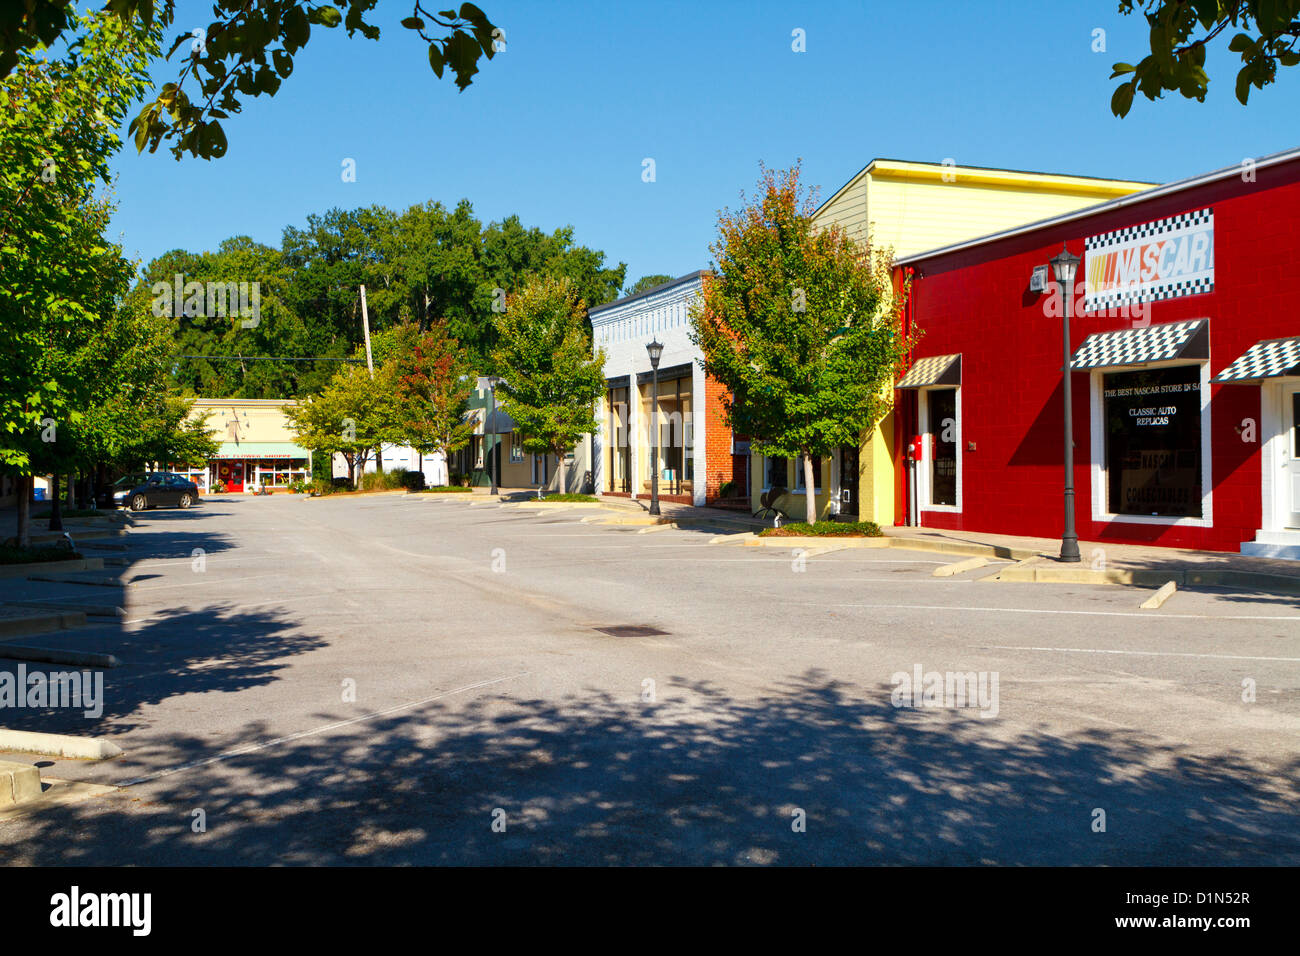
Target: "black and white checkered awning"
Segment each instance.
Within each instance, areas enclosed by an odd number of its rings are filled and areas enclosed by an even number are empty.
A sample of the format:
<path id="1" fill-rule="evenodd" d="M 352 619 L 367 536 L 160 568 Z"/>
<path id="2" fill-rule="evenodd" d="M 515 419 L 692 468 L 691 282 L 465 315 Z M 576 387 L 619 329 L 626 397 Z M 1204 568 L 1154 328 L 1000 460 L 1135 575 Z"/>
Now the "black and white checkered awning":
<path id="1" fill-rule="evenodd" d="M 900 389 L 909 389 L 940 385 L 961 385 L 961 353 L 928 357 L 917 359 L 896 387 Z"/>
<path id="2" fill-rule="evenodd" d="M 1087 337 L 1073 356 L 1071 366 L 1073 371 L 1141 365 L 1178 359 L 1208 359 L 1208 319 L 1200 319 L 1096 334 Z"/>
<path id="3" fill-rule="evenodd" d="M 1300 337 L 1260 341 L 1252 346 L 1229 366 L 1211 380 L 1216 383 L 1252 383 L 1271 378 L 1286 376 L 1300 376 Z"/>

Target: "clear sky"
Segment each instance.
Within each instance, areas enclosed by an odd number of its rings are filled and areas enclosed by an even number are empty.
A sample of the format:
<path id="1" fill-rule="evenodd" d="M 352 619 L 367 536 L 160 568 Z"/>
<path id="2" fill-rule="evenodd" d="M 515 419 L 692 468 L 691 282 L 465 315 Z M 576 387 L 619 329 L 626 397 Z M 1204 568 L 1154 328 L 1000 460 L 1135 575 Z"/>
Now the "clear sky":
<path id="1" fill-rule="evenodd" d="M 827 198 L 875 156 L 1166 182 L 1300 144 L 1300 66 L 1241 107 L 1232 95 L 1236 57 L 1222 46 L 1210 56 L 1211 93 L 1203 105 L 1177 97 L 1152 104 L 1140 97 L 1124 121 L 1109 114 L 1110 65 L 1143 56 L 1144 22 L 1116 13 L 1117 1 L 1042 2 L 680 2 L 479 0 L 479 6 L 506 32 L 507 50 L 486 62 L 465 93 L 432 76 L 420 39 L 397 25 L 412 7 L 402 0 L 381 0 L 374 19 L 384 32 L 378 42 L 318 28 L 277 97 L 252 100 L 227 123 L 228 156 L 211 162 L 137 153 L 129 143 L 114 164 L 120 208 L 114 224 L 128 255 L 147 260 L 171 248 L 203 251 L 236 234 L 278 246 L 282 228 L 330 208 L 384 204 L 399 210 L 417 202 L 469 198 L 484 222 L 516 213 L 528 227 L 574 226 L 577 241 L 628 265 L 628 282 L 648 273 L 683 274 L 707 265 L 717 211 L 754 187 L 760 161 L 779 168 L 803 159 L 804 179 Z M 210 4 L 180 0 L 177 25 L 204 26 Z M 791 51 L 794 29 L 806 31 L 806 53 Z M 356 160 L 356 182 L 342 182 L 343 160 Z M 655 160 L 656 182 L 642 182 L 643 159 Z M 1106 52 L 1093 52 L 1095 29 L 1105 29 Z M 154 78 L 172 79 L 176 65 L 163 63 Z"/>

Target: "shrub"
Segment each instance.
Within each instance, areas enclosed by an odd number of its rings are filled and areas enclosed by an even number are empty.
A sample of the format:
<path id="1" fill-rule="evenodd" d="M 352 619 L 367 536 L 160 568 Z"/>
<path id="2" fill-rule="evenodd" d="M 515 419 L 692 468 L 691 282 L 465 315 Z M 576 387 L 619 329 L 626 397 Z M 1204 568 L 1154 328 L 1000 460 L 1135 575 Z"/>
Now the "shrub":
<path id="1" fill-rule="evenodd" d="M 211 492 L 215 494 L 220 494 L 225 493 L 226 489 L 225 482 L 218 478 L 212 485 Z"/>
<path id="2" fill-rule="evenodd" d="M 768 528 L 758 533 L 762 537 L 809 536 L 845 537 L 849 536 L 862 537 L 881 537 L 882 533 L 877 523 L 871 521 L 849 522 L 819 521 L 811 525 L 805 522 L 793 522 L 777 528 Z"/>
<path id="3" fill-rule="evenodd" d="M 368 472 L 362 475 L 361 490 L 370 491 L 395 490 L 401 488 L 404 472 L 386 471 L 382 472 Z"/>
<path id="4" fill-rule="evenodd" d="M 719 496 L 724 498 L 733 496 L 735 492 L 735 483 L 730 481 L 722 483 L 719 489 Z"/>
<path id="5" fill-rule="evenodd" d="M 577 493 L 570 493 L 558 494 L 547 495 L 543 500 L 551 502 L 599 503 L 599 499 L 592 495 Z"/>
<path id="6" fill-rule="evenodd" d="M 445 485 L 441 486 L 430 486 L 420 490 L 423 493 L 472 493 L 472 489 L 468 487 L 451 485 Z"/>
<path id="7" fill-rule="evenodd" d="M 425 476 L 422 471 L 408 470 L 400 473 L 400 486 L 410 491 L 417 491 L 425 488 Z"/>
<path id="8" fill-rule="evenodd" d="M 349 491 L 353 490 L 353 485 L 351 479 L 345 476 L 329 478 L 330 487 L 334 491 Z"/>
<path id="9" fill-rule="evenodd" d="M 462 473 L 452 472 L 449 475 L 449 486 L 468 486 L 469 480 L 468 475 Z"/>

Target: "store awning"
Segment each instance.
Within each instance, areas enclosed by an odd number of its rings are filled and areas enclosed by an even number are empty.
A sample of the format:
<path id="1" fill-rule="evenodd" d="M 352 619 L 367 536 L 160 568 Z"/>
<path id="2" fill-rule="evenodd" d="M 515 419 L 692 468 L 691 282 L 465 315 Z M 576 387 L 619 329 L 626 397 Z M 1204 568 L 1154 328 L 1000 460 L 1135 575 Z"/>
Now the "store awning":
<path id="1" fill-rule="evenodd" d="M 961 385 L 961 353 L 927 357 L 916 360 L 896 387 L 900 389 L 912 389 L 940 385 Z"/>
<path id="2" fill-rule="evenodd" d="M 1286 376 L 1300 376 L 1300 337 L 1260 341 L 1252 346 L 1229 366 L 1211 380 L 1216 383 L 1237 384 L 1252 384 L 1271 378 Z"/>
<path id="3" fill-rule="evenodd" d="M 1208 360 L 1208 319 L 1199 319 L 1089 335 L 1073 356 L 1071 366 L 1074 371 L 1141 365 L 1179 359 L 1194 360 Z"/>
<path id="4" fill-rule="evenodd" d="M 287 442 L 219 442 L 219 449 L 213 459 L 309 459 L 309 452 L 295 443 Z"/>

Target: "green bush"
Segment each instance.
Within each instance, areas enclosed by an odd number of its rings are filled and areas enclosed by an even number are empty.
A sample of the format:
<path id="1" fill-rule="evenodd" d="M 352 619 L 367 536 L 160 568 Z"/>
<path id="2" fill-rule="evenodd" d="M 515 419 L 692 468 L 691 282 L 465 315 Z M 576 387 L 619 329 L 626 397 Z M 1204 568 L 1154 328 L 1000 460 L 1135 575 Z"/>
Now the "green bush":
<path id="1" fill-rule="evenodd" d="M 345 476 L 333 477 L 329 479 L 331 490 L 335 492 L 340 491 L 349 491 L 353 490 L 353 485 L 351 479 Z"/>
<path id="2" fill-rule="evenodd" d="M 719 489 L 719 496 L 724 498 L 733 496 L 735 492 L 735 483 L 730 481 L 722 483 Z"/>
<path id="3" fill-rule="evenodd" d="M 400 486 L 410 491 L 417 491 L 425 488 L 425 477 L 423 471 L 408 470 L 400 473 Z"/>
<path id="4" fill-rule="evenodd" d="M 577 493 L 570 493 L 558 494 L 547 495 L 543 500 L 551 502 L 597 503 L 599 499 L 592 495 Z"/>
<path id="5" fill-rule="evenodd" d="M 389 471 L 382 472 L 368 472 L 362 475 L 361 484 L 361 491 L 371 491 L 396 490 L 402 487 L 403 472 Z"/>
<path id="6" fill-rule="evenodd" d="M 431 486 L 421 489 L 421 493 L 472 493 L 472 489 L 468 487 L 451 485 L 443 486 Z"/>
<path id="7" fill-rule="evenodd" d="M 777 528 L 767 528 L 758 533 L 760 537 L 804 536 L 853 537 L 879 537 L 883 535 L 878 524 L 870 521 L 852 522 L 819 521 L 811 525 L 805 522 L 793 522 Z"/>

